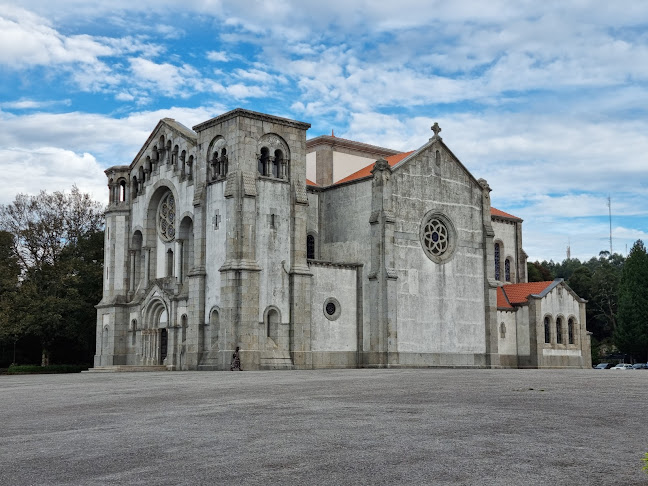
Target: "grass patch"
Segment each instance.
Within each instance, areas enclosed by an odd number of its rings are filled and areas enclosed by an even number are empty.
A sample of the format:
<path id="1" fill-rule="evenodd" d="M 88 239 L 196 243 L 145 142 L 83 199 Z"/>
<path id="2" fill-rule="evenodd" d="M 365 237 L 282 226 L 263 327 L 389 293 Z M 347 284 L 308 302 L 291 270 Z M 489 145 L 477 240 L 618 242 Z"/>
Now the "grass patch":
<path id="1" fill-rule="evenodd" d="M 90 365 L 69 365 L 52 365 L 48 366 L 32 365 L 11 365 L 7 370 L 7 374 L 43 374 L 66 373 L 78 373 L 88 369 Z"/>

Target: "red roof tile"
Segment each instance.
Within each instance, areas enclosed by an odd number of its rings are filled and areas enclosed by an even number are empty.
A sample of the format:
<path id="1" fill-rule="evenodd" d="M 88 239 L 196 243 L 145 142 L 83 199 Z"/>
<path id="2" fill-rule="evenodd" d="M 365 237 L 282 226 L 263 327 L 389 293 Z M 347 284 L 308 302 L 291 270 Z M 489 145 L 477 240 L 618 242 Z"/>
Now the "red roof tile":
<path id="1" fill-rule="evenodd" d="M 306 179 L 306 185 L 309 186 L 316 186 L 318 185 L 314 182 L 308 179 Z"/>
<path id="2" fill-rule="evenodd" d="M 536 282 L 512 284 L 500 287 L 510 303 L 511 304 L 522 304 L 528 302 L 528 296 L 534 294 L 538 294 L 540 293 L 553 283 L 553 281 L 545 281 L 541 282 Z M 499 294 L 498 296 L 498 307 L 499 305 Z"/>
<path id="3" fill-rule="evenodd" d="M 521 218 L 519 218 L 515 216 L 500 210 L 493 207 L 491 207 L 491 216 L 497 216 L 505 218 L 513 219 L 517 220 L 522 221 Z"/>
<path id="4" fill-rule="evenodd" d="M 500 308 L 513 308 L 513 307 L 508 301 L 503 291 L 502 292 L 502 287 L 498 287 L 497 290 L 497 307 Z"/>
<path id="5" fill-rule="evenodd" d="M 371 170 L 373 169 L 375 162 L 372 163 L 356 172 L 336 182 L 336 184 L 350 181 L 366 177 L 371 175 Z M 390 164 L 388 165 L 393 166 L 412 153 L 414 151 L 410 151 L 386 157 L 385 159 Z"/>

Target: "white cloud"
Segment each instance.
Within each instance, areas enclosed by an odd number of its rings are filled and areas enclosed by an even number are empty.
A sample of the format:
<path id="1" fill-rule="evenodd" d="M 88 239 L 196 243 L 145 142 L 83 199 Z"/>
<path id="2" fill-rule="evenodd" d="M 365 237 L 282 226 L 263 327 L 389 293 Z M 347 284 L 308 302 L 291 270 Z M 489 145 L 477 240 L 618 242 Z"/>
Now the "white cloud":
<path id="1" fill-rule="evenodd" d="M 207 59 L 214 62 L 227 62 L 229 59 L 226 52 L 224 51 L 211 51 L 207 52 Z"/>
<path id="2" fill-rule="evenodd" d="M 94 157 L 88 153 L 78 154 L 74 152 L 56 147 L 41 147 L 33 149 L 0 149 L 0 158 L 2 162 L 3 177 L 0 186 L 0 204 L 9 204 L 18 193 L 37 194 L 43 189 L 49 192 L 70 190 L 75 183 L 81 191 L 89 193 L 95 200 L 102 201 L 106 199 L 106 185 L 104 173 Z"/>

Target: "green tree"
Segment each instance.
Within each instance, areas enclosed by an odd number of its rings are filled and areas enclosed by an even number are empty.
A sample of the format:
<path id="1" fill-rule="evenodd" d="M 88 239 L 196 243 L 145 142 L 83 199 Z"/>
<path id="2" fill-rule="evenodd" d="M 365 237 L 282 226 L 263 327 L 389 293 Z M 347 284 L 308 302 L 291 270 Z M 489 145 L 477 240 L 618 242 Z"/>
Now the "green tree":
<path id="1" fill-rule="evenodd" d="M 648 357 L 648 254 L 642 241 L 638 240 L 633 246 L 625 263 L 619 287 L 618 324 L 614 337 L 617 347 L 622 351 L 646 361 Z"/>
<path id="2" fill-rule="evenodd" d="M 549 281 L 554 279 L 554 276 L 551 271 L 548 267 L 553 266 L 553 262 L 547 263 L 549 262 L 544 261 L 540 263 L 536 261 L 532 263 L 527 262 L 527 266 L 528 280 L 530 282 Z"/>
<path id="3" fill-rule="evenodd" d="M 93 351 L 89 335 L 94 332 L 95 318 L 94 305 L 100 300 L 103 268 L 103 214 L 101 205 L 74 187 L 69 194 L 58 192 L 51 194 L 42 191 L 38 196 L 18 195 L 13 203 L 0 207 L 0 228 L 12 234 L 12 249 L 20 269 L 21 279 L 11 303 L 12 321 L 0 323 L 6 333 L 13 328 L 22 333 L 38 338 L 42 352 L 42 364 L 48 364 L 53 353 L 61 355 L 61 350 L 73 350 L 75 354 L 91 355 Z M 66 362 L 70 355 L 58 357 Z"/>
<path id="4" fill-rule="evenodd" d="M 4 231 L 0 231 L 0 340 L 11 344 L 12 348 L 12 362 L 16 361 L 16 343 L 26 334 L 22 325 L 13 318 L 11 311 L 12 307 L 19 285 L 20 267 L 18 263 L 18 258 L 14 250 L 14 239 L 11 233 Z"/>

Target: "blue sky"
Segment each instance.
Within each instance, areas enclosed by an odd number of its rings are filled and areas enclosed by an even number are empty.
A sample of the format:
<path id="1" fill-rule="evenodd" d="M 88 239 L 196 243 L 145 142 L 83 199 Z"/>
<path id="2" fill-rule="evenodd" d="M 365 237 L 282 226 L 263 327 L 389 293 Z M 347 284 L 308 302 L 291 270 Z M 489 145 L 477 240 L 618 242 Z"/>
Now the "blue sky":
<path id="1" fill-rule="evenodd" d="M 435 1 L 265 1 L 155 0 L 92 2 L 79 0 L 25 0 L 0 4 L 0 204 L 11 202 L 16 194 L 69 189 L 73 183 L 105 203 L 107 197 L 105 167 L 130 163 L 160 118 L 170 116 L 189 127 L 238 106 L 312 123 L 308 137 L 329 134 L 405 151 L 416 149 L 429 139 L 432 122 L 439 122 L 445 142 L 476 177 L 489 180 L 494 206 L 524 219 L 524 247 L 531 259 L 563 260 L 568 243 L 574 257 L 588 258 L 609 247 L 608 195 L 612 201 L 613 248 L 624 255 L 636 239 L 648 240 L 648 3 L 617 1 L 532 2 L 528 1 Z"/>

